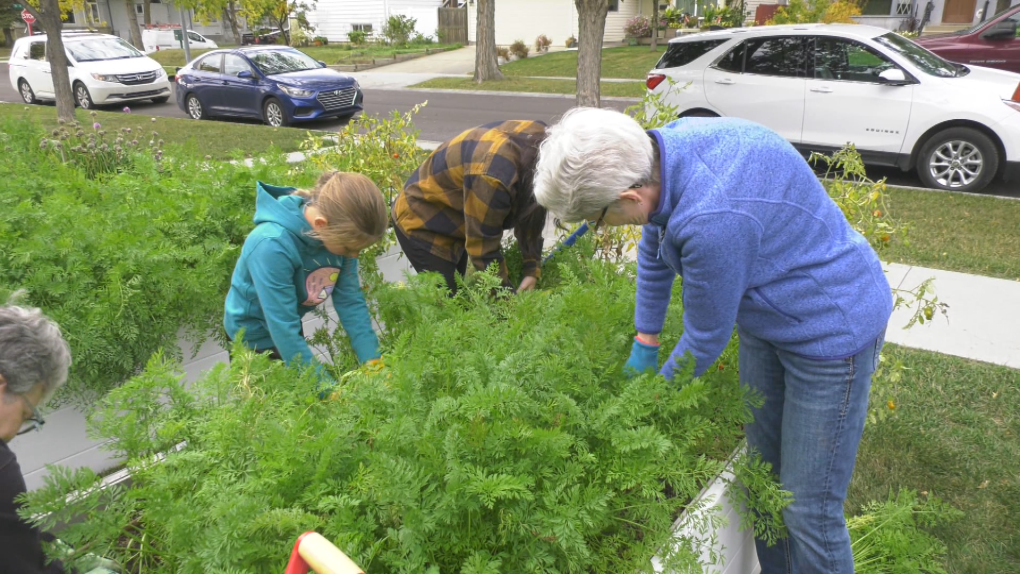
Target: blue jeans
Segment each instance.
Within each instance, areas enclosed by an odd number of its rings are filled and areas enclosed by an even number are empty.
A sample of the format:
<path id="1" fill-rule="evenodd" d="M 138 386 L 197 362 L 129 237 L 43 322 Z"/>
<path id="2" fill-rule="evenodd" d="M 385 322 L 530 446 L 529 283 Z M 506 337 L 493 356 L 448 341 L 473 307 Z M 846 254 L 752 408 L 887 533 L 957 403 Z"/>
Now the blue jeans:
<path id="1" fill-rule="evenodd" d="M 852 574 L 854 570 L 850 541 L 842 511 L 866 417 L 872 373 L 876 370 L 884 340 L 884 333 L 855 356 L 834 360 L 816 360 L 795 355 L 738 329 L 739 339 L 740 382 L 764 396 L 764 406 L 754 410 L 754 422 L 746 426 L 747 443 L 771 464 L 784 489 L 793 493 L 794 502 L 782 513 L 790 535 L 769 548 L 762 540 L 756 540 L 756 547 L 763 574 Z"/>

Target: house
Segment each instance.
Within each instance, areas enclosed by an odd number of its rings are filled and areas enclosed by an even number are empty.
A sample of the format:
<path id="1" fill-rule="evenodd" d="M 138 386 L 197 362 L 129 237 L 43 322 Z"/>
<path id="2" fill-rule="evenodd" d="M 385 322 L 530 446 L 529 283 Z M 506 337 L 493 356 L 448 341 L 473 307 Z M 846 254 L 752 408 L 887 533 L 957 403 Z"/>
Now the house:
<path id="1" fill-rule="evenodd" d="M 94 29 L 117 35 L 125 39 L 130 40 L 126 3 L 120 0 L 96 0 L 86 2 L 84 10 L 75 10 L 68 15 L 63 25 L 64 30 L 87 29 Z M 230 26 L 218 17 L 212 17 L 207 22 L 196 16 L 192 10 L 185 9 L 184 13 L 187 19 L 187 28 L 196 32 L 218 43 L 234 44 L 235 40 Z M 150 4 L 150 21 L 152 26 L 181 26 L 181 9 L 171 2 L 162 0 L 152 0 Z M 136 1 L 134 5 L 140 27 L 145 28 L 143 16 L 144 8 L 142 2 Z M 239 24 L 239 31 L 243 32 L 248 31 L 242 20 Z"/>
<path id="2" fill-rule="evenodd" d="M 314 34 L 324 36 L 331 41 L 347 41 L 347 34 L 352 31 L 365 31 L 371 36 L 379 36 L 389 17 L 395 15 L 403 15 L 417 19 L 415 30 L 423 35 L 435 37 L 438 26 L 438 9 L 448 3 L 443 0 L 319 0 L 308 14 L 309 23 L 315 28 Z"/>
<path id="3" fill-rule="evenodd" d="M 951 31 L 964 28 L 980 22 L 994 14 L 1020 3 L 1020 0 L 931 0 L 932 10 L 926 28 L 929 32 Z M 862 12 L 862 16 L 855 18 L 859 23 L 877 26 L 892 30 L 908 30 L 912 19 L 919 23 L 925 12 L 929 0 L 869 0 Z"/>
<path id="4" fill-rule="evenodd" d="M 495 40 L 497 45 L 508 45 L 520 39 L 530 46 L 540 34 L 546 34 L 556 45 L 563 45 L 567 38 L 578 36 L 578 22 L 577 11 L 573 0 L 495 0 Z M 643 15 L 650 18 L 653 10 L 653 0 L 609 0 L 609 9 L 605 26 L 604 43 L 619 42 L 625 39 L 624 29 L 627 22 L 636 16 Z M 477 5 L 476 0 L 467 0 L 469 26 L 468 37 L 472 43 L 476 41 Z M 660 0 L 660 5 L 663 10 L 669 3 Z"/>

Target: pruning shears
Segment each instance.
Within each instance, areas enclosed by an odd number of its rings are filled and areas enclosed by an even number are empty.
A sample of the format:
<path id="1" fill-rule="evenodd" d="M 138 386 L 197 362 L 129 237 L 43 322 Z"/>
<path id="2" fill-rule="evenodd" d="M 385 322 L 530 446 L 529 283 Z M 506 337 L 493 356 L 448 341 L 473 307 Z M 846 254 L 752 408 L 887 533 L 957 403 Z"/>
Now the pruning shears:
<path id="1" fill-rule="evenodd" d="M 568 248 L 574 245 L 578 239 L 587 233 L 589 229 L 588 223 L 585 221 L 569 236 L 558 244 L 550 253 L 543 258 L 543 266 L 554 255 L 563 249 Z"/>

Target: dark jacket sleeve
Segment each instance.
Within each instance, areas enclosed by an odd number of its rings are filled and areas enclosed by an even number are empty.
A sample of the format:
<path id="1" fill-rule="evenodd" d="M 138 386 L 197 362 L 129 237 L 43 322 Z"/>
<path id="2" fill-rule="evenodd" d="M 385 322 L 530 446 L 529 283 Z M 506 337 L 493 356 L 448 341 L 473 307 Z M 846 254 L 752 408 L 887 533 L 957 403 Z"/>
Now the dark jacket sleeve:
<path id="1" fill-rule="evenodd" d="M 21 520 L 17 513 L 19 505 L 15 502 L 15 498 L 26 491 L 26 486 L 14 454 L 1 439 L 0 442 L 0 574 L 62 574 L 66 572 L 60 561 L 54 561 L 47 565 L 42 547 L 43 534 L 37 529 Z"/>

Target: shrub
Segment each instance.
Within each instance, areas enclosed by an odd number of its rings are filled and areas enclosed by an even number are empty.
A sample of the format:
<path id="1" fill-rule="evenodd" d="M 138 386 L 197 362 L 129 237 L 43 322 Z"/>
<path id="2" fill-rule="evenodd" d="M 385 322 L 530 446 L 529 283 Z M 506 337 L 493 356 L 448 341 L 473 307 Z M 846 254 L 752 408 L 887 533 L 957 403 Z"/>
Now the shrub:
<path id="1" fill-rule="evenodd" d="M 529 54 L 529 49 L 527 45 L 521 40 L 517 40 L 511 44 L 508 50 L 512 54 L 516 56 L 521 59 L 527 58 Z"/>
<path id="2" fill-rule="evenodd" d="M 377 285 L 385 366 L 382 371 L 358 370 L 340 376 L 340 385 L 330 401 L 317 401 L 318 383 L 313 371 L 298 372 L 240 349 L 229 367 L 222 365 L 185 390 L 172 363 L 155 357 L 144 374 L 106 397 L 91 424 L 128 462 L 133 482 L 127 489 L 97 490 L 92 472 L 54 471 L 46 487 L 29 495 L 26 513 L 48 526 L 73 516 L 82 518 L 62 532 L 62 538 L 80 548 L 100 549 L 135 572 L 281 571 L 296 535 L 315 528 L 370 572 L 647 572 L 654 553 L 675 569 L 696 564 L 700 549 L 693 540 L 669 545 L 676 515 L 727 462 L 749 414 L 735 368 L 724 366 L 698 381 L 683 373 L 675 382 L 648 375 L 628 380 L 620 371 L 632 334 L 634 269 L 591 259 L 592 245 L 583 241 L 557 260 L 559 281 L 545 280 L 546 290 L 515 297 L 490 295 L 501 282 L 494 272 L 475 274 L 455 298 L 448 298 L 434 274 L 412 277 L 406 285 Z M 749 485 L 775 490 L 765 468 L 743 458 L 736 465 Z M 678 289 L 669 315 L 670 332 L 678 332 L 681 309 Z M 184 441 L 187 446 L 153 465 L 152 456 Z M 785 500 L 779 495 L 757 511 L 776 513 Z M 728 349 L 724 365 L 735 362 L 734 348 Z"/>
<path id="3" fill-rule="evenodd" d="M 314 41 L 315 45 L 320 46 L 325 46 L 329 44 L 329 41 L 327 37 L 323 36 L 315 36 Z"/>
<path id="4" fill-rule="evenodd" d="M 387 39 L 389 43 L 398 46 L 404 46 L 408 44 L 409 40 L 415 32 L 415 27 L 418 19 L 398 14 L 389 17 L 382 31 L 382 36 Z"/>
<path id="5" fill-rule="evenodd" d="M 571 36 L 566 39 L 565 43 L 565 47 L 568 48 L 572 48 L 576 46 L 577 45 L 577 41 L 575 37 Z"/>
<path id="6" fill-rule="evenodd" d="M 419 32 L 416 32 L 411 42 L 412 45 L 430 45 L 435 43 L 435 40 L 430 36 L 426 36 Z"/>
<path id="7" fill-rule="evenodd" d="M 368 34 L 366 31 L 360 30 L 353 30 L 348 33 L 348 40 L 352 45 L 356 46 L 360 46 L 364 44 L 367 38 Z"/>
<path id="8" fill-rule="evenodd" d="M 778 9 L 772 19 L 766 23 L 770 25 L 808 23 L 856 23 L 851 17 L 861 15 L 861 11 L 857 3 L 849 0 L 790 0 L 789 4 Z"/>
<path id="9" fill-rule="evenodd" d="M 94 123 L 86 128 L 76 121 L 67 124 L 61 121 L 58 128 L 53 130 L 50 137 L 41 139 L 40 148 L 51 153 L 53 158 L 77 168 L 89 178 L 94 179 L 113 174 L 128 168 L 140 153 L 151 156 L 157 163 L 161 162 L 163 141 L 156 132 L 151 132 L 151 137 L 140 129 L 123 128 L 114 134 L 108 134 L 97 120 L 97 112 L 90 112 Z"/>
<path id="10" fill-rule="evenodd" d="M 549 46 L 552 44 L 552 40 L 547 36 L 545 34 L 541 34 L 536 38 L 535 45 L 536 52 L 543 52 L 547 51 Z"/>
<path id="11" fill-rule="evenodd" d="M 647 17 L 639 15 L 629 20 L 626 24 L 624 29 L 626 37 L 635 38 L 644 38 L 651 37 L 652 31 L 650 20 Z"/>
<path id="12" fill-rule="evenodd" d="M 505 61 L 509 61 L 510 57 L 510 53 L 509 48 L 505 47 L 497 47 L 497 56 L 501 58 Z"/>

